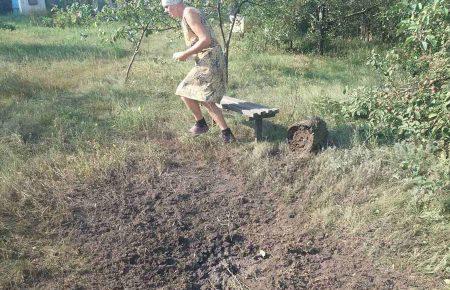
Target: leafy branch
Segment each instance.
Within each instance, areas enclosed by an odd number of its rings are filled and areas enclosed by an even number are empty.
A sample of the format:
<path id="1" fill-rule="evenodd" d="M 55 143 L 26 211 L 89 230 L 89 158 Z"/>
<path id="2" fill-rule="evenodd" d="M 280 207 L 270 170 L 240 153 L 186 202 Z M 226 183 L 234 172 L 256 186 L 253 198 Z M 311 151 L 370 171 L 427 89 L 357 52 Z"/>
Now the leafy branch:
<path id="1" fill-rule="evenodd" d="M 124 82 L 128 82 L 132 67 L 140 50 L 143 39 L 156 32 L 160 32 L 170 30 L 176 28 L 173 22 L 168 19 L 162 8 L 159 0 L 137 0 L 131 1 L 123 0 L 119 0 L 117 4 L 117 8 L 106 7 L 99 16 L 99 19 L 108 22 L 114 22 L 121 23 L 120 27 L 114 33 L 111 40 L 114 42 L 120 39 L 125 39 L 132 43 L 133 47 L 133 53 L 127 68 Z"/>

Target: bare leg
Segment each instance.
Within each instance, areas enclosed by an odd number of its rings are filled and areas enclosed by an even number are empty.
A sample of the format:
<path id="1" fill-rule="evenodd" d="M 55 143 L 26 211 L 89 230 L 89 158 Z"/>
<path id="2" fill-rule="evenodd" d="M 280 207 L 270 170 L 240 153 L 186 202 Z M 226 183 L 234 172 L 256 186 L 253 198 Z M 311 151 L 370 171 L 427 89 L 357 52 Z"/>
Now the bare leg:
<path id="1" fill-rule="evenodd" d="M 208 112 L 213 119 L 219 126 L 221 130 L 224 130 L 228 128 L 228 127 L 225 120 L 223 116 L 222 110 L 214 103 L 212 102 L 203 102 L 202 104 L 205 106 L 208 111 Z"/>
<path id="2" fill-rule="evenodd" d="M 186 106 L 194 115 L 196 121 L 198 121 L 202 119 L 203 117 L 198 101 L 189 98 L 183 97 L 181 97 Z"/>

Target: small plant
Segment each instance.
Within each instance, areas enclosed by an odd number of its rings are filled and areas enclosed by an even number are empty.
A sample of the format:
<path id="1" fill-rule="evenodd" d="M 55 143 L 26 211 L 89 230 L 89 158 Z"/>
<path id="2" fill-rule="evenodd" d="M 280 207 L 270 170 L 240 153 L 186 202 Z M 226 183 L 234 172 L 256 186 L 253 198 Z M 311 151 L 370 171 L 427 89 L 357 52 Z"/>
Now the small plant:
<path id="1" fill-rule="evenodd" d="M 0 21 L 0 30 L 8 30 L 12 31 L 16 29 L 17 28 L 13 25 L 6 23 L 4 23 Z"/>
<path id="2" fill-rule="evenodd" d="M 54 27 L 64 28 L 68 27 L 81 26 L 88 26 L 94 23 L 95 18 L 94 17 L 94 11 L 91 5 L 85 4 L 74 3 L 64 9 L 59 8 L 55 6 L 51 9 L 52 15 L 52 23 Z"/>

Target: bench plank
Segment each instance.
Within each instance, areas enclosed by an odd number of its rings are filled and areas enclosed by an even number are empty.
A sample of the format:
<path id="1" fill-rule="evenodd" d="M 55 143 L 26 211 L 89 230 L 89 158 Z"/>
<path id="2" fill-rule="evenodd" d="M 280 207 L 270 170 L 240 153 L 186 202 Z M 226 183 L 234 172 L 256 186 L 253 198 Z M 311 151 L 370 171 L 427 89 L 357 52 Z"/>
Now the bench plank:
<path id="1" fill-rule="evenodd" d="M 263 118 L 275 116 L 280 110 L 276 108 L 269 108 L 262 105 L 233 98 L 232 97 L 224 96 L 220 104 L 223 109 L 229 110 L 240 113 L 245 116 L 250 118 L 263 117 Z"/>
<path id="2" fill-rule="evenodd" d="M 219 106 L 223 109 L 236 112 L 241 114 L 249 118 L 249 120 L 255 121 L 255 137 L 256 141 L 262 140 L 262 119 L 265 118 L 274 117 L 280 110 L 276 108 L 269 108 L 265 106 L 258 104 L 234 98 L 228 96 L 224 96 Z"/>

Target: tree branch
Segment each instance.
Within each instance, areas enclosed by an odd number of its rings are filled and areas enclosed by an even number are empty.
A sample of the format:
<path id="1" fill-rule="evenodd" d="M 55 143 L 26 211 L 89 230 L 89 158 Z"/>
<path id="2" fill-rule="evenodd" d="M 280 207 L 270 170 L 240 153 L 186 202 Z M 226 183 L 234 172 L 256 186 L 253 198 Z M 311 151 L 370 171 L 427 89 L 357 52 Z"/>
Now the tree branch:
<path id="1" fill-rule="evenodd" d="M 221 0 L 218 0 L 217 7 L 217 11 L 219 20 L 219 24 L 221 32 L 222 39 L 225 47 L 226 43 L 225 34 L 223 27 L 223 22 L 221 10 Z"/>
<path id="2" fill-rule="evenodd" d="M 376 5 L 375 5 L 367 8 L 361 11 L 353 13 L 343 17 L 344 18 L 348 18 L 359 15 L 364 14 L 369 11 L 378 7 L 379 5 L 380 4 Z"/>
<path id="3" fill-rule="evenodd" d="M 136 56 L 138 53 L 139 52 L 142 41 L 150 25 L 150 21 L 146 26 L 142 28 L 142 32 L 140 38 L 136 44 L 134 52 L 127 69 L 125 80 L 125 84 L 128 80 L 130 71 L 135 60 Z"/>
<path id="4" fill-rule="evenodd" d="M 179 27 L 171 26 L 173 27 L 169 27 L 158 29 L 153 29 L 153 31 L 158 32 L 162 32 L 174 29 L 176 29 Z"/>
<path id="5" fill-rule="evenodd" d="M 231 40 L 232 34 L 235 24 L 236 20 L 236 16 L 241 10 L 242 6 L 246 3 L 250 3 L 250 1 L 246 0 L 245 0 L 241 2 L 240 3 L 237 8 L 234 12 L 233 15 L 233 19 L 229 33 L 228 38 L 226 43 L 227 49 L 228 50 Z"/>

